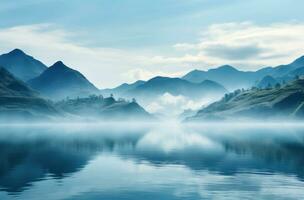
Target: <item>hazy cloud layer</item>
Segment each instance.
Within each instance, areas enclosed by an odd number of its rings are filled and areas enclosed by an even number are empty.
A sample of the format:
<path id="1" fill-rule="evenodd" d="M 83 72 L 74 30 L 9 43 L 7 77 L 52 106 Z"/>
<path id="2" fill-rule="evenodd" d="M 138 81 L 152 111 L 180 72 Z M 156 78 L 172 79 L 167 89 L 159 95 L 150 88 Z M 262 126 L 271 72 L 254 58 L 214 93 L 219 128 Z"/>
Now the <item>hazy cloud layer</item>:
<path id="1" fill-rule="evenodd" d="M 176 117 L 182 113 L 186 110 L 197 110 L 202 107 L 207 105 L 212 102 L 219 99 L 219 97 L 213 97 L 203 98 L 198 100 L 194 100 L 185 96 L 181 95 L 176 96 L 169 93 L 165 93 L 157 98 L 157 99 L 149 104 L 145 107 L 149 112 L 154 113 L 162 113 L 162 114 L 167 116 L 168 117 Z M 170 112 L 167 111 L 170 110 Z"/>
<path id="2" fill-rule="evenodd" d="M 302 36 L 304 33 L 304 24 L 298 23 L 289 23 L 273 24 L 265 26 L 258 25 L 248 22 L 241 23 L 229 23 L 212 25 L 205 30 L 203 30 L 197 43 L 180 43 L 173 46 L 179 51 L 194 52 L 183 57 L 179 57 L 179 61 L 190 62 L 197 62 L 201 61 L 208 65 L 221 65 L 225 63 L 229 64 L 233 64 L 247 67 L 243 69 L 255 69 L 262 66 L 269 65 L 276 65 L 292 61 L 295 58 L 304 54 L 303 48 L 304 40 Z M 164 58 L 164 60 L 172 60 L 175 58 Z"/>
<path id="3" fill-rule="evenodd" d="M 206 69 L 214 66 L 226 64 L 231 64 L 246 70 L 255 69 L 265 66 L 282 64 L 290 62 L 297 57 L 304 54 L 303 48 L 304 44 L 304 24 L 300 23 L 290 23 L 272 24 L 263 26 L 254 24 L 249 22 L 235 23 L 215 24 L 210 26 L 202 31 L 196 43 L 182 43 L 175 44 L 171 52 L 164 53 L 161 48 L 159 51 L 144 51 L 141 49 L 131 49 L 107 48 L 100 46 L 94 47 L 86 45 L 86 41 L 80 40 L 81 32 L 77 33 L 67 31 L 61 27 L 50 24 L 40 24 L 10 27 L 0 29 L 0 41 L 1 45 L 0 50 L 2 54 L 15 48 L 20 48 L 49 65 L 58 60 L 62 60 L 68 65 L 80 71 L 99 87 L 103 87 L 115 86 L 123 82 L 131 82 L 139 79 L 146 80 L 156 75 L 167 76 L 180 76 L 193 68 Z"/>
<path id="4" fill-rule="evenodd" d="M 220 45 L 209 45 L 211 46 L 205 48 L 204 50 L 205 50 L 207 56 L 216 57 L 223 59 L 234 60 L 242 60 L 247 59 L 254 58 L 265 51 L 265 52 L 268 50 L 259 47 L 258 45 L 246 45 L 242 46 L 242 45 L 237 46 L 233 46 L 218 44 Z"/>
<path id="5" fill-rule="evenodd" d="M 18 26 L 15 27 L 0 29 L 0 41 L 1 45 L 0 50 L 2 54 L 12 50 L 14 48 L 21 48 L 27 53 L 42 61 L 49 66 L 58 60 L 61 60 L 71 67 L 80 71 L 99 87 L 103 87 L 115 86 L 126 81 L 131 82 L 141 78 L 145 80 L 159 74 L 166 76 L 182 75 L 182 73 L 178 73 L 175 68 L 170 71 L 162 71 L 162 67 L 158 67 L 158 62 L 156 57 L 139 52 L 120 49 L 97 47 L 88 47 L 80 41 L 76 40 L 77 34 L 70 32 L 68 32 L 63 29 L 50 24 L 38 24 L 34 25 Z"/>

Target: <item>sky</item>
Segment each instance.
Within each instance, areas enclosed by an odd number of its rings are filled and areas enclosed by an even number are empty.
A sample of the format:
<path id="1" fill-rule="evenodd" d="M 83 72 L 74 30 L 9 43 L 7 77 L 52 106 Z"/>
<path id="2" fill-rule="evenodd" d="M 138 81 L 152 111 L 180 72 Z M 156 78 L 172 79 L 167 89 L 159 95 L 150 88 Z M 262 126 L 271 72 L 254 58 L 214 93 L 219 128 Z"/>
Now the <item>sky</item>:
<path id="1" fill-rule="evenodd" d="M 158 75 L 162 76 L 179 77 L 194 69 L 206 70 L 220 65 L 229 64 L 241 70 L 255 70 L 263 67 L 289 63 L 298 57 L 304 55 L 304 18 L 303 14 L 304 0 L 188 0 L 84 0 L 1 0 L 0 7 L 0 54 L 5 53 L 18 47 L 49 66 L 61 59 L 68 66 L 80 71 L 99 88 L 114 87 L 125 82 L 129 83 L 139 79 L 146 80 Z"/>

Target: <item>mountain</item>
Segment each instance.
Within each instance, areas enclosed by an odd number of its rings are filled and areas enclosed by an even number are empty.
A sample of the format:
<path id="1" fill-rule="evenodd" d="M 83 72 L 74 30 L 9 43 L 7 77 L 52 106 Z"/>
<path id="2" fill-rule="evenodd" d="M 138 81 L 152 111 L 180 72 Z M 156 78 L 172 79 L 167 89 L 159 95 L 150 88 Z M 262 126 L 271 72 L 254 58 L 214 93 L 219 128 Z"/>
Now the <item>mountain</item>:
<path id="1" fill-rule="evenodd" d="M 188 73 L 184 76 L 181 78 L 190 82 L 199 83 L 205 80 L 211 80 L 216 82 L 222 85 L 227 88 L 227 89 L 232 90 L 240 88 L 246 88 L 250 87 L 254 84 L 256 80 L 256 76 L 254 72 L 248 72 L 240 71 L 229 65 L 225 65 L 217 68 L 208 70 L 209 71 L 194 70 Z"/>
<path id="2" fill-rule="evenodd" d="M 127 91 L 131 90 L 145 83 L 145 81 L 139 80 L 135 82 L 130 84 L 124 83 L 115 88 L 110 89 L 106 89 L 100 90 L 103 95 L 106 96 L 110 96 L 112 94 L 116 96 L 123 96 L 125 95 Z"/>
<path id="3" fill-rule="evenodd" d="M 130 97 L 136 97 L 137 99 L 141 99 L 150 100 L 166 93 L 177 96 L 178 95 L 182 95 L 191 98 L 199 98 L 210 95 L 223 95 L 227 90 L 222 86 L 214 81 L 206 80 L 200 83 L 192 83 L 188 81 L 179 78 L 175 78 L 163 77 L 158 76 L 153 78 L 142 84 L 126 92 L 126 95 Z"/>
<path id="4" fill-rule="evenodd" d="M 221 84 L 229 90 L 233 90 L 243 88 L 249 88 L 257 84 L 257 82 L 264 78 L 264 77 L 268 75 L 274 78 L 282 81 L 285 80 L 292 80 L 297 73 L 303 73 L 304 69 L 300 71 L 296 70 L 304 66 L 304 56 L 297 59 L 291 63 L 286 65 L 281 65 L 274 67 L 266 67 L 256 71 L 240 71 L 231 66 L 227 65 L 222 66 L 217 68 L 208 70 L 209 71 L 194 70 L 188 73 L 184 76 L 182 78 L 191 82 L 198 83 L 206 79 L 211 80 L 217 82 Z"/>
<path id="5" fill-rule="evenodd" d="M 275 78 L 281 82 L 289 82 L 300 77 L 304 75 L 304 67 L 300 67 L 295 69 L 291 71 L 290 71 L 286 74 L 283 76 Z"/>
<path id="6" fill-rule="evenodd" d="M 35 78 L 28 81 L 28 84 L 34 89 L 38 91 L 43 95 L 49 98 L 54 99 L 62 99 L 68 97 L 75 97 L 79 96 L 81 97 L 99 93 L 99 90 L 91 83 L 79 72 L 70 68 L 64 65 L 60 60 L 43 72 L 42 74 Z"/>
<path id="7" fill-rule="evenodd" d="M 73 99 L 63 100 L 56 103 L 56 107 L 64 112 L 81 117 L 95 119 L 112 120 L 121 119 L 125 120 L 130 119 L 140 119 L 142 120 L 154 118 L 138 104 L 134 101 L 130 102 L 123 99 L 116 100 L 112 97 L 104 98 L 101 96 L 97 96 L 93 95 L 89 97 Z"/>
<path id="8" fill-rule="evenodd" d="M 2 66 L 16 77 L 24 81 L 27 81 L 39 75 L 45 70 L 48 68 L 41 62 L 26 54 L 22 51 L 20 49 L 16 49 L 6 54 L 0 55 L 0 66 Z"/>
<path id="9" fill-rule="evenodd" d="M 20 97 L 33 97 L 38 94 L 26 86 L 26 84 L 20 80 L 15 78 L 13 75 L 4 68 L 2 67 L 0 67 L 0 95 L 1 97 L 5 96 Z"/>
<path id="10" fill-rule="evenodd" d="M 253 89 L 241 92 L 241 91 L 233 93 L 228 94 L 227 93 L 223 99 L 210 105 L 205 108 L 200 110 L 194 117 L 189 118 L 189 120 L 219 119 L 248 118 L 265 119 L 272 118 L 304 117 L 304 79 L 294 80 L 292 83 L 286 85 L 281 88 L 261 89 Z"/>
<path id="11" fill-rule="evenodd" d="M 278 80 L 277 80 L 271 76 L 269 75 L 265 76 L 257 85 L 258 88 L 267 88 L 275 86 L 278 82 Z"/>
<path id="12" fill-rule="evenodd" d="M 9 72 L 5 68 L 0 67 L 0 120 L 10 120 L 11 118 L 26 119 L 31 119 L 35 118 L 39 119 L 46 118 L 53 115 L 57 115 L 56 109 L 47 101 L 39 97 L 37 93 L 31 89 L 23 82 L 16 78 Z"/>
<path id="13" fill-rule="evenodd" d="M 286 65 L 281 65 L 273 68 L 270 73 L 273 77 L 281 77 L 286 75 L 292 71 L 297 69 L 301 67 L 304 67 L 304 56 L 301 56 L 291 63 Z"/>

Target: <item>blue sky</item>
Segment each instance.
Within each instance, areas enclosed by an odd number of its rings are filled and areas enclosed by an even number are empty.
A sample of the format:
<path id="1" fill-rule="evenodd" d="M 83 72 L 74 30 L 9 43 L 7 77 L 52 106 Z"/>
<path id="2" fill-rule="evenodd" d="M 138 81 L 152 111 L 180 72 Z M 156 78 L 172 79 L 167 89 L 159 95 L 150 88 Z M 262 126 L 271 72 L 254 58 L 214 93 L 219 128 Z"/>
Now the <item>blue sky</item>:
<path id="1" fill-rule="evenodd" d="M 114 86 L 122 82 L 131 82 L 137 79 L 147 79 L 155 75 L 179 76 L 193 68 L 205 69 L 224 64 L 232 64 L 243 70 L 252 70 L 268 65 L 274 65 L 284 62 L 288 62 L 304 53 L 303 47 L 304 41 L 299 37 L 304 34 L 304 17 L 302 13 L 304 1 L 300 0 L 253 0 L 249 1 L 237 0 L 158 0 L 151 1 L 139 0 L 24 0 L 1 0 L 0 9 L 0 49 L 3 53 L 14 48 L 21 48 L 49 65 L 59 59 L 63 60 L 66 64 L 82 72 L 99 87 L 105 87 Z"/>

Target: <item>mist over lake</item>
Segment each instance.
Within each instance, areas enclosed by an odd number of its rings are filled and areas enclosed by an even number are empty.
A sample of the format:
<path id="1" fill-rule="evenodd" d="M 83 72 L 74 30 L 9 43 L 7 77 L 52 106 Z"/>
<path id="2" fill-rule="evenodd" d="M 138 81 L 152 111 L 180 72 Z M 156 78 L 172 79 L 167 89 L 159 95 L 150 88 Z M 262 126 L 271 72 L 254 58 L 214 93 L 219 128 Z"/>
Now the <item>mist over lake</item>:
<path id="1" fill-rule="evenodd" d="M 182 124 L 172 122 L 160 124 L 118 124 L 38 125 L 1 125 L 0 130 L 0 155 L 1 159 L 0 168 L 0 199 L 101 199 L 136 199 L 140 198 L 155 199 L 266 199 L 301 199 L 304 194 L 304 162 L 304 128 L 302 124 L 275 123 L 270 125 L 252 124 L 219 124 L 214 125 Z"/>

